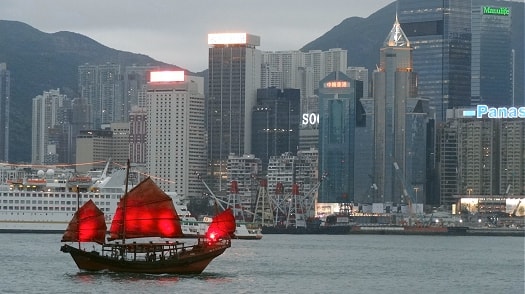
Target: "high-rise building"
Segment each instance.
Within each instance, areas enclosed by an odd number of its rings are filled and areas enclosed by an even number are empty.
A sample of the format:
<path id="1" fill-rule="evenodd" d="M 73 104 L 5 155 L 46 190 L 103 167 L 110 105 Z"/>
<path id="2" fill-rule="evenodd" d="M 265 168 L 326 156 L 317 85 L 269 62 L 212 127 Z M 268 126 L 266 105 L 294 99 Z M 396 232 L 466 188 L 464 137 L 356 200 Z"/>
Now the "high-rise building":
<path id="1" fill-rule="evenodd" d="M 66 95 L 60 93 L 60 89 L 53 89 L 49 91 L 44 91 L 42 95 L 39 95 L 33 98 L 32 107 L 32 156 L 31 162 L 34 164 L 55 164 L 60 162 L 64 162 L 64 154 L 60 154 L 61 150 L 68 150 L 70 146 L 63 146 L 67 144 L 65 127 L 69 128 L 69 121 L 66 121 L 67 105 L 67 99 Z"/>
<path id="2" fill-rule="evenodd" d="M 105 167 L 107 160 L 111 158 L 113 154 L 113 135 L 111 129 L 107 129 L 103 130 L 82 130 L 75 140 L 77 140 L 76 147 L 76 160 L 77 164 L 76 169 L 77 173 L 84 174 L 91 170 L 101 170 Z"/>
<path id="3" fill-rule="evenodd" d="M 320 81 L 319 92 L 319 173 L 328 174 L 319 190 L 318 202 L 327 203 L 349 203 L 354 200 L 355 174 L 357 172 L 355 164 L 356 127 L 358 119 L 357 112 L 358 100 L 362 97 L 363 89 L 363 82 L 350 79 L 343 72 L 333 72 Z"/>
<path id="4" fill-rule="evenodd" d="M 205 119 L 204 83 L 203 78 L 185 75 L 183 71 L 153 71 L 147 87 L 147 119 L 146 123 L 147 143 L 146 169 L 151 176 L 157 178 L 159 187 L 166 191 L 175 192 L 186 197 L 202 196 L 203 186 L 199 178 L 199 174 L 204 174 L 206 170 L 206 147 L 204 117 Z"/>
<path id="5" fill-rule="evenodd" d="M 123 105 L 123 115 L 127 115 L 131 110 L 135 106 L 144 106 L 139 99 L 143 97 L 143 93 L 145 93 L 147 84 L 149 77 L 149 72 L 156 70 L 160 70 L 160 66 L 140 66 L 135 65 L 131 66 L 126 66 L 124 70 L 123 79 L 124 94 Z"/>
<path id="6" fill-rule="evenodd" d="M 518 118 L 502 118 L 474 117 L 466 114 L 470 109 L 453 109 L 447 112 L 447 120 L 442 130 L 439 142 L 440 146 L 440 205 L 451 205 L 457 203 L 460 195 L 469 196 L 491 196 L 512 197 L 518 195 L 525 195 L 525 144 L 523 138 L 525 134 L 525 120 Z"/>
<path id="7" fill-rule="evenodd" d="M 300 93 L 299 89 L 288 89 L 266 88 L 257 90 L 257 105 L 254 107 L 252 117 L 252 152 L 257 158 L 261 159 L 264 171 L 266 171 L 268 165 L 268 161 L 271 156 L 276 156 L 286 152 L 297 153 L 299 141 L 300 107 Z"/>
<path id="8" fill-rule="evenodd" d="M 411 43 L 403 31 L 396 17 L 394 24 L 380 51 L 380 63 L 373 75 L 374 123 L 374 169 L 373 180 L 377 191 L 373 194 L 376 202 L 423 202 L 426 193 L 425 189 L 426 177 L 426 149 L 428 114 L 428 101 L 417 96 L 417 75 L 413 72 Z M 410 195 L 419 195 L 420 200 Z"/>
<path id="9" fill-rule="evenodd" d="M 147 139 L 147 132 L 146 128 L 147 120 L 147 108 L 134 106 L 131 110 L 129 121 L 130 127 L 130 138 L 129 145 L 130 161 L 136 164 L 143 165 L 146 163 Z"/>
<path id="10" fill-rule="evenodd" d="M 82 98 L 86 98 L 91 106 L 91 119 L 94 129 L 99 129 L 105 124 L 109 124 L 113 122 L 127 122 L 128 118 L 128 103 L 124 101 L 123 84 L 120 65 L 116 64 L 108 63 L 101 65 L 92 65 L 86 64 L 78 67 L 79 77 L 79 91 Z"/>
<path id="11" fill-rule="evenodd" d="M 227 175 L 227 159 L 231 154 L 239 156 L 251 153 L 252 110 L 256 103 L 256 92 L 261 82 L 261 52 L 255 47 L 260 45 L 260 37 L 244 33 L 219 33 L 208 35 L 209 53 L 209 88 L 207 100 L 208 162 L 209 172 L 213 180 L 213 188 L 219 192 L 228 188 L 225 182 Z"/>
<path id="12" fill-rule="evenodd" d="M 256 181 L 262 172 L 262 167 L 261 160 L 252 154 L 245 154 L 241 156 L 229 155 L 227 166 L 228 172 L 228 188 L 230 192 L 228 196 L 228 203 L 232 206 L 240 205 L 246 210 L 251 211 L 256 199 L 257 188 L 256 186 L 257 182 Z M 231 186 L 233 182 L 236 182 L 236 187 L 234 188 Z"/>
<path id="13" fill-rule="evenodd" d="M 445 121 L 446 109 L 470 105 L 471 89 L 470 85 L 471 79 L 471 1 L 459 0 L 450 0 L 446 1 L 440 0 L 398 0 L 398 14 L 401 25 L 413 48 L 413 70 L 418 73 L 418 86 L 419 96 L 430 99 L 430 106 L 435 109 L 437 122 Z"/>
<path id="14" fill-rule="evenodd" d="M 369 76 L 369 70 L 364 67 L 348 67 L 346 71 L 346 75 L 350 78 L 356 80 L 363 81 L 363 98 L 368 98 L 369 96 L 369 82 L 368 84 Z"/>
<path id="15" fill-rule="evenodd" d="M 10 72 L 7 68 L 6 63 L 0 63 L 0 161 L 8 162 L 9 158 L 9 119 L 10 91 Z"/>
<path id="16" fill-rule="evenodd" d="M 492 0 L 472 0 L 472 72 L 471 85 L 472 105 L 483 104 L 494 106 L 513 106 L 512 88 L 513 90 L 512 75 L 511 21 L 511 8 L 502 6 L 504 2 Z"/>

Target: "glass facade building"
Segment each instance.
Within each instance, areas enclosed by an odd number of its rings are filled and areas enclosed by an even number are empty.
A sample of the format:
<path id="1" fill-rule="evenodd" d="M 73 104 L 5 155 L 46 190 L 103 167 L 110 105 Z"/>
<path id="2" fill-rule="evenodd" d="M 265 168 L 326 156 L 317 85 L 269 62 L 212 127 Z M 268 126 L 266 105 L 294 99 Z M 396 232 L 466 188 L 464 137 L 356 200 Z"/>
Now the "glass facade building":
<path id="1" fill-rule="evenodd" d="M 348 203 L 354 201 L 355 178 L 356 168 L 355 163 L 356 129 L 359 122 L 358 111 L 358 103 L 363 94 L 363 82 L 350 79 L 341 72 L 333 72 L 320 81 L 319 92 L 319 173 L 328 175 L 319 189 L 318 202 L 327 203 Z"/>
<path id="2" fill-rule="evenodd" d="M 512 92 L 512 59 L 511 36 L 511 7 L 505 7 L 503 2 L 499 1 L 481 0 L 472 0 L 472 77 L 471 84 L 473 105 L 481 104 L 485 104 L 496 107 L 503 106 L 509 106 L 513 105 Z"/>
<path id="3" fill-rule="evenodd" d="M 228 156 L 232 154 L 239 156 L 251 153 L 251 117 L 253 108 L 256 103 L 256 92 L 261 82 L 261 52 L 255 47 L 261 44 L 259 37 L 243 33 L 241 34 L 208 34 L 209 52 L 209 87 L 207 101 L 206 121 L 207 125 L 208 163 L 209 173 L 212 177 L 212 184 L 215 191 L 228 190 L 227 179 L 227 166 Z"/>
<path id="4" fill-rule="evenodd" d="M 295 155 L 297 152 L 299 141 L 300 109 L 300 89 L 285 89 L 283 90 L 272 87 L 273 88 L 257 89 L 257 106 L 253 108 L 252 121 L 252 153 L 262 161 L 263 170 L 267 171 L 268 161 L 271 156 L 278 156 L 286 152 L 289 152 Z"/>
<path id="5" fill-rule="evenodd" d="M 471 23 L 471 1 L 459 0 L 397 0 L 399 21 L 414 50 L 413 55 L 413 70 L 418 73 L 418 86 L 419 96 L 430 99 L 430 105 L 435 109 L 437 121 L 441 122 L 445 120 L 446 110 L 459 106 L 469 106 L 471 94 L 471 33 L 470 29 Z"/>

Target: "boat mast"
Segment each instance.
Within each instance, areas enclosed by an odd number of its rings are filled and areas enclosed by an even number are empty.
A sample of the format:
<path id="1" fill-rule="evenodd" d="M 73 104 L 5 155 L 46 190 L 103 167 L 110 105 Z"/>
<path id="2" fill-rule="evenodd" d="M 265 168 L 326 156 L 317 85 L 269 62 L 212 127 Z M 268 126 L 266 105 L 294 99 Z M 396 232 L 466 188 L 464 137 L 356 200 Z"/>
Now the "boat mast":
<path id="1" fill-rule="evenodd" d="M 80 207 L 80 196 L 79 185 L 76 185 L 77 199 L 77 208 L 76 212 L 79 217 L 81 217 L 78 214 Z M 78 245 L 79 250 L 80 248 L 80 241 L 77 235 Z M 80 227 L 80 218 L 78 218 L 77 223 L 78 221 L 78 227 Z"/>
<path id="2" fill-rule="evenodd" d="M 125 244 L 125 240 L 126 238 L 125 234 L 126 230 L 125 226 L 126 218 L 126 196 L 128 192 L 129 173 L 130 165 L 130 161 L 128 158 L 127 163 L 126 169 L 125 186 L 125 192 L 122 201 L 123 199 L 122 208 L 122 222 L 121 227 L 122 243 Z"/>

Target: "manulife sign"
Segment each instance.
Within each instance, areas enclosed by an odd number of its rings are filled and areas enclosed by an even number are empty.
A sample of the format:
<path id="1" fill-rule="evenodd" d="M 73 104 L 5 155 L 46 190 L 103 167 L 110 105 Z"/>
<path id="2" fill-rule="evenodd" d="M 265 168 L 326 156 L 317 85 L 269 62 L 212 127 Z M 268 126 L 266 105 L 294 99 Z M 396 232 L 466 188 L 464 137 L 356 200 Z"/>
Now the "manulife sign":
<path id="1" fill-rule="evenodd" d="M 486 15 L 492 15 L 509 16 L 510 14 L 510 8 L 506 7 L 496 7 L 484 6 L 483 9 L 483 14 Z"/>

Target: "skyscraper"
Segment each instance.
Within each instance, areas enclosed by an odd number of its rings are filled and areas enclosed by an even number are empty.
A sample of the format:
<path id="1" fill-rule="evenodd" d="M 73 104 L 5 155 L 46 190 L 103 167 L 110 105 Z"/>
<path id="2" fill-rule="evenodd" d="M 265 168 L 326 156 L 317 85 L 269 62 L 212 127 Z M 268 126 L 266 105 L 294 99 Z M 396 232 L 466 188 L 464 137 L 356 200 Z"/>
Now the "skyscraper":
<path id="1" fill-rule="evenodd" d="M 203 78 L 185 75 L 183 71 L 161 71 L 151 73 L 151 78 L 147 88 L 147 120 L 146 124 L 147 140 L 147 161 L 146 166 L 148 173 L 159 179 L 158 183 L 159 187 L 166 191 L 175 192 L 181 195 L 190 197 L 202 195 L 203 187 L 198 175 L 206 172 L 206 151 L 204 117 L 205 110 L 203 93 L 204 87 Z"/>
<path id="2" fill-rule="evenodd" d="M 421 201 L 426 192 L 424 188 L 426 181 L 426 143 L 428 116 L 428 104 L 426 100 L 417 97 L 417 76 L 412 70 L 412 46 L 396 18 L 395 22 L 380 51 L 380 65 L 373 75 L 374 93 L 374 149 L 374 172 L 373 177 L 374 183 L 377 187 L 374 202 L 393 202 L 397 203 L 402 200 L 408 203 L 411 199 L 403 199 L 413 194 L 413 190 L 418 191 L 422 199 L 413 199 Z"/>
<path id="3" fill-rule="evenodd" d="M 260 37 L 244 33 L 208 34 L 209 54 L 209 87 L 207 103 L 208 157 L 209 173 L 215 181 L 217 192 L 227 189 L 226 180 L 227 161 L 230 154 L 240 156 L 251 153 L 252 110 L 256 103 L 256 90 L 260 88 L 261 78 L 261 52 L 256 48 L 260 43 Z"/>
<path id="4" fill-rule="evenodd" d="M 471 78 L 471 1 L 459 0 L 450 0 L 446 1 L 440 0 L 397 0 L 399 21 L 413 48 L 413 70 L 418 73 L 418 86 L 419 96 L 430 99 L 430 106 L 435 109 L 437 122 L 445 121 L 446 109 L 470 105 L 471 90 L 470 86 Z"/>
<path id="5" fill-rule="evenodd" d="M 511 29 L 511 7 L 502 7 L 503 2 L 490 0 L 472 0 L 472 75 L 471 86 L 473 105 L 480 104 L 485 104 L 493 106 L 510 106 L 513 104 L 512 93 L 512 66 Z"/>
<path id="6" fill-rule="evenodd" d="M 354 176 L 356 172 L 355 157 L 356 132 L 357 116 L 356 112 L 358 101 L 362 96 L 363 90 L 363 82 L 351 79 L 341 72 L 333 72 L 321 80 L 319 88 L 319 100 L 320 104 L 319 117 L 319 173 L 326 173 L 327 177 L 319 189 L 318 202 L 329 203 L 348 203 L 354 201 L 354 191 L 355 185 Z"/>
<path id="7" fill-rule="evenodd" d="M 254 107 L 252 118 L 252 153 L 262 161 L 263 170 L 267 170 L 268 161 L 271 156 L 277 156 L 286 152 L 290 152 L 296 155 L 299 142 L 300 104 L 300 93 L 299 89 L 288 89 L 266 88 L 257 90 L 257 106 Z"/>
<path id="8" fill-rule="evenodd" d="M 62 139 L 64 136 L 63 128 L 66 123 L 63 116 L 66 112 L 65 106 L 67 98 L 65 94 L 60 94 L 60 89 L 53 89 L 49 91 L 44 91 L 42 95 L 39 95 L 33 98 L 32 115 L 32 158 L 31 160 L 33 164 L 55 164 L 63 161 L 59 159 L 64 157 L 64 154 L 60 154 L 59 150 L 68 150 L 70 146 L 64 147 L 65 141 Z"/>
<path id="9" fill-rule="evenodd" d="M 10 72 L 7 68 L 6 63 L 0 63 L 0 162 L 3 161 L 7 162 L 9 159 L 9 122 L 10 88 Z"/>

